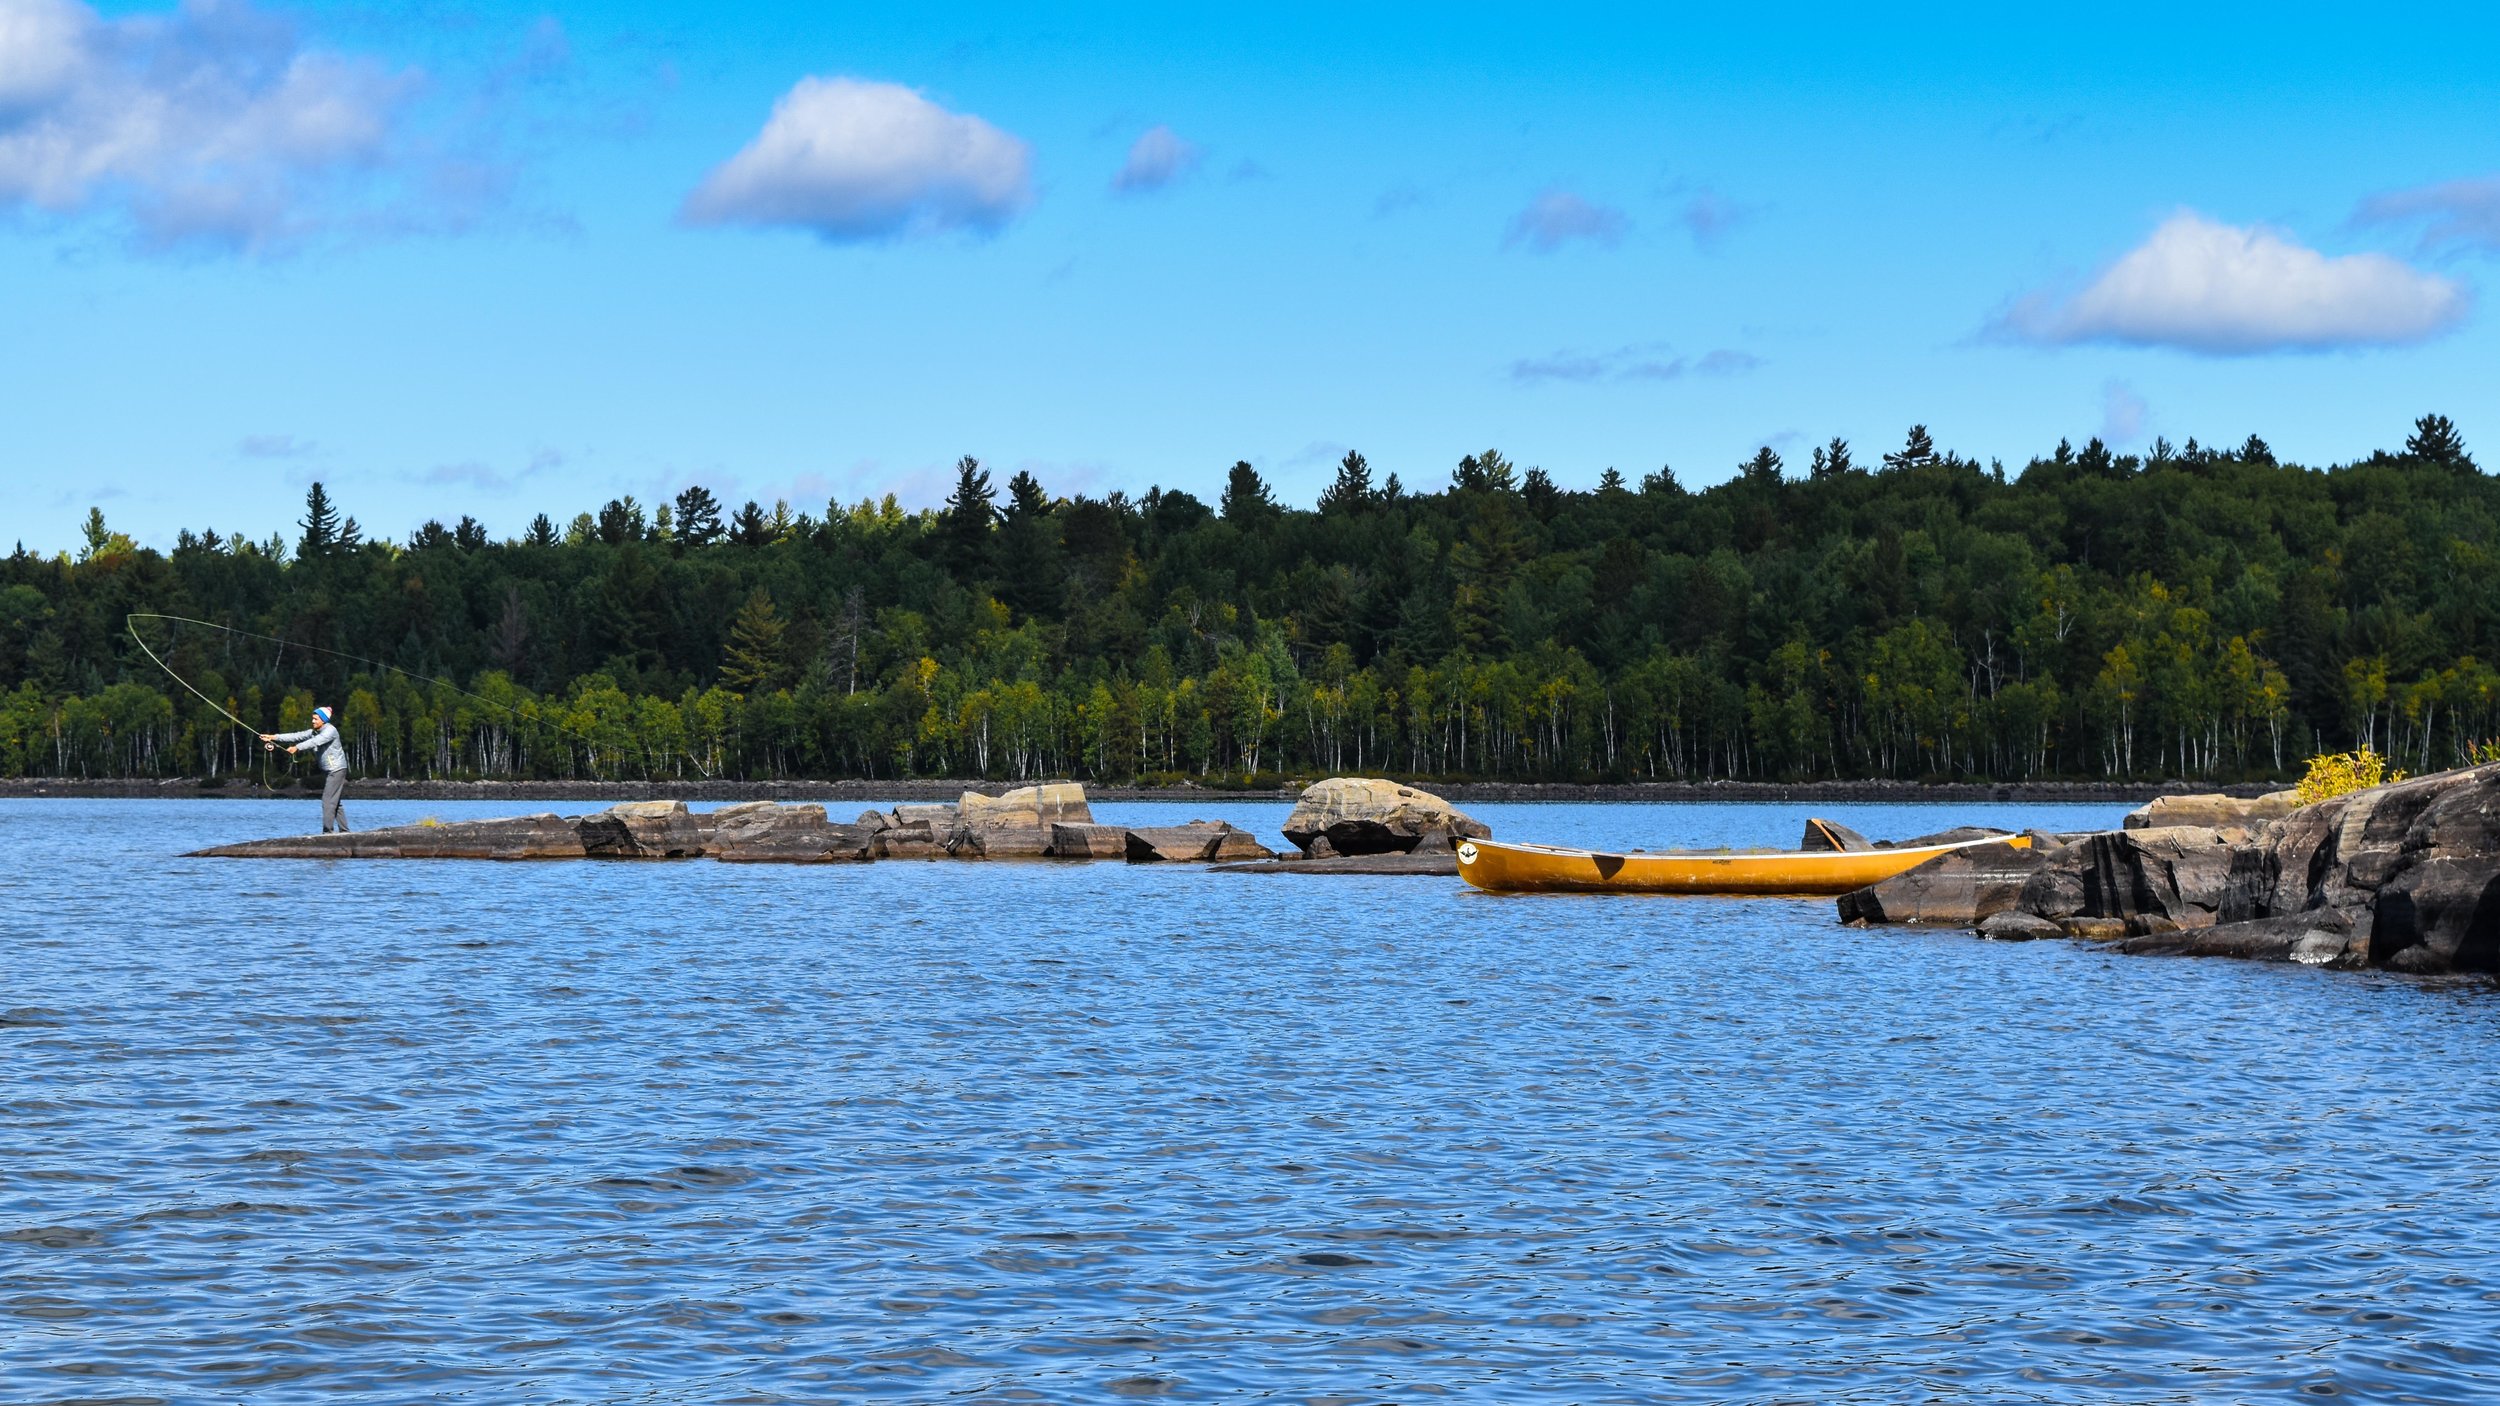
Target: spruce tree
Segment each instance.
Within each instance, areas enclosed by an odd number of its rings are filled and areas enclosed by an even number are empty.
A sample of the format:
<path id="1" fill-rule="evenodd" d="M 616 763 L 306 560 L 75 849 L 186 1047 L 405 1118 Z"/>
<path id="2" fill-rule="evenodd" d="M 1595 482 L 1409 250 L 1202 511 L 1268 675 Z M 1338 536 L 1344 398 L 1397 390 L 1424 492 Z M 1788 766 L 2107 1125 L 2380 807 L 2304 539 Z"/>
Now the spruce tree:
<path id="1" fill-rule="evenodd" d="M 1367 462 L 1359 452 L 1349 451 L 1338 464 L 1334 481 L 1320 495 L 1317 506 L 1322 513 L 1355 513 L 1372 506 L 1375 497 Z"/>
<path id="2" fill-rule="evenodd" d="M 960 581 L 967 582 L 981 578 L 986 573 L 995 514 L 995 493 L 988 473 L 973 456 L 966 455 L 958 461 L 958 484 L 944 506 L 939 525 L 939 544 L 945 563 Z"/>
<path id="3" fill-rule="evenodd" d="M 304 531 L 297 550 L 298 559 L 312 559 L 326 555 L 339 544 L 339 517 L 322 483 L 316 480 L 310 486 L 306 499 L 306 516 L 298 522 Z"/>
<path id="4" fill-rule="evenodd" d="M 768 591 L 760 586 L 750 594 L 733 621 L 719 675 L 724 686 L 741 693 L 768 692 L 784 683 L 787 670 L 785 635 L 788 623 L 780 616 Z"/>
<path id="5" fill-rule="evenodd" d="M 545 548 L 557 545 L 559 538 L 557 531 L 548 515 L 542 512 L 532 519 L 524 539 L 528 546 Z"/>
<path id="6" fill-rule="evenodd" d="M 1267 485 L 1253 466 L 1246 461 L 1237 461 L 1228 473 L 1227 482 L 1220 501 L 1220 513 L 1225 520 L 1237 524 L 1252 523 L 1274 512 L 1276 506 Z"/>

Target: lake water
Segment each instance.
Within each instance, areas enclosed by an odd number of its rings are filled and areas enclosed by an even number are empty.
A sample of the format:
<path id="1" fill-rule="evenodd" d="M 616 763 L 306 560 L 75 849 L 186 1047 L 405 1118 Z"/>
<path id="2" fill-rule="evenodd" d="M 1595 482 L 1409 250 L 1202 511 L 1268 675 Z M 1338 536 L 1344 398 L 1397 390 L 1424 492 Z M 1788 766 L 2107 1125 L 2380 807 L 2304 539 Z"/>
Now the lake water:
<path id="1" fill-rule="evenodd" d="M 313 802 L 0 801 L 0 1400 L 757 1403 L 841 1400 L 1722 1401 L 2468 1401 L 2500 1398 L 2500 991 L 2491 986 L 1835 926 L 1829 902 L 1490 897 L 1441 879 L 1241 877 L 1166 866 L 900 863 L 813 867 L 178 860 L 187 848 L 311 827 Z M 1497 834 L 1606 847 L 1792 842 L 1809 809 L 1882 836 L 1977 820 L 2074 829 L 2115 822 L 2118 807 L 1485 806 Z M 1110 821 L 1225 816 L 1273 835 L 1282 805 L 1101 805 Z M 358 824 L 511 812 L 513 805 L 351 803 Z"/>

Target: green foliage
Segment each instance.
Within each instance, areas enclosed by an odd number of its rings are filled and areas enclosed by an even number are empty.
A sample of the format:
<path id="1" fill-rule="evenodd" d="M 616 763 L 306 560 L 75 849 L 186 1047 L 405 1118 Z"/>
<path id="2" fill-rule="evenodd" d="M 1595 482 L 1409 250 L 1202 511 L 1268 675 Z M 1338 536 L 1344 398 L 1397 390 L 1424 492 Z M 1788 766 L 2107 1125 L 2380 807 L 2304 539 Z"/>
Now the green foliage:
<path id="1" fill-rule="evenodd" d="M 120 628 L 132 610 L 199 616 L 289 640 L 285 649 L 210 630 L 142 626 L 175 669 L 256 726 L 294 725 L 313 699 L 336 700 L 357 768 L 394 776 L 956 776 L 1204 779 L 1353 772 L 1514 778 L 2291 777 L 2312 754 L 2365 748 L 2417 772 L 2452 764 L 2499 731 L 2500 490 L 2474 471 L 2452 424 L 2426 416 L 2405 448 L 2326 472 L 2282 463 L 2254 436 L 2230 452 L 2161 443 L 2140 459 L 2090 442 L 1999 471 L 1941 450 L 1921 427 L 1872 474 L 1833 440 L 1796 479 L 1765 453 L 1727 482 L 1689 493 L 1668 469 L 1575 491 L 1490 449 L 1463 458 L 1441 492 L 1416 495 L 1349 452 L 1315 511 L 1283 505 L 1253 468 L 1236 466 L 1217 510 L 1185 492 L 1057 498 L 1029 471 L 997 490 L 969 458 L 944 511 L 907 513 L 893 501 L 723 510 L 705 490 L 675 495 L 665 531 L 628 497 L 497 543 L 471 518 L 418 528 L 406 550 L 365 542 L 326 491 L 308 495 L 299 543 L 187 531 L 170 554 L 139 548 L 95 518 L 81 552 L 0 557 L 0 773 L 62 775 L 258 774 L 257 745 L 148 664 Z M 343 650 L 460 683 L 490 702 L 303 648 Z"/>

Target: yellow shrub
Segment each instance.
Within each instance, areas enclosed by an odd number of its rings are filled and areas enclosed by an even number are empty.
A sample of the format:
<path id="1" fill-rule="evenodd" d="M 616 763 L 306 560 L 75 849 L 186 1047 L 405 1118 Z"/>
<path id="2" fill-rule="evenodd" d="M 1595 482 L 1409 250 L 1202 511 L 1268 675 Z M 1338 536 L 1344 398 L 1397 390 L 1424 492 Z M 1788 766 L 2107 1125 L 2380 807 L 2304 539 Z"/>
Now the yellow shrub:
<path id="1" fill-rule="evenodd" d="M 2367 747 L 2347 753 L 2318 755 L 2310 759 L 2306 774 L 2297 785 L 2299 804 L 2307 805 L 2383 784 L 2404 780 L 2405 772 L 2388 772 L 2385 759 Z"/>
<path id="2" fill-rule="evenodd" d="M 2469 767 L 2486 765 L 2500 761 L 2500 738 L 2475 741 L 2466 750 L 2464 764 Z"/>

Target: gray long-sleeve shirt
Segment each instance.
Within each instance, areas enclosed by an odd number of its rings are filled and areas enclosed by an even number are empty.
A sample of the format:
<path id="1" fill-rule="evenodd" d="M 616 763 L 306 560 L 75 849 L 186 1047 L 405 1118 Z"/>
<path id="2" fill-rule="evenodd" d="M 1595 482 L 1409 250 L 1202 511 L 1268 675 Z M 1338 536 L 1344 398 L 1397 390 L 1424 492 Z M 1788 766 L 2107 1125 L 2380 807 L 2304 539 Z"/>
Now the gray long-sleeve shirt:
<path id="1" fill-rule="evenodd" d="M 348 766 L 339 732 L 334 725 L 325 723 L 314 729 L 272 735 L 275 742 L 290 744 L 302 744 L 297 750 L 316 749 L 319 768 L 326 772 L 345 771 Z"/>

